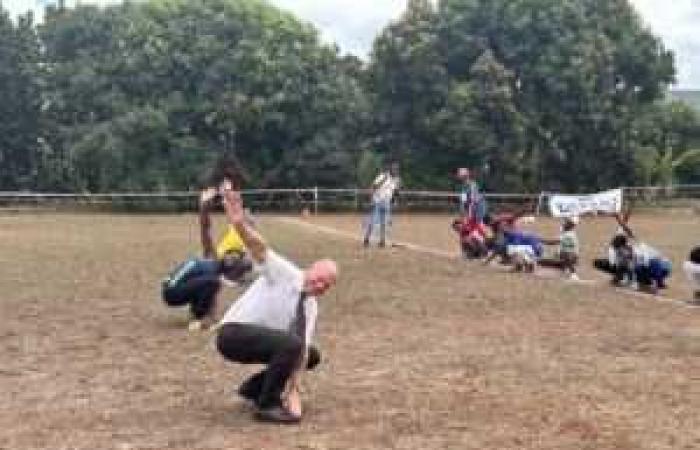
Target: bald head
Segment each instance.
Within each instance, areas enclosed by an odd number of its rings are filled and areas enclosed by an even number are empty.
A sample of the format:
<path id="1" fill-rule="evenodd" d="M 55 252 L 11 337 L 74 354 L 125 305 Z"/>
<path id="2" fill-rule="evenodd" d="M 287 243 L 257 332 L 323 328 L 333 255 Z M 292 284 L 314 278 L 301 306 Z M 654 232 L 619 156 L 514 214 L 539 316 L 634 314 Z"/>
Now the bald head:
<path id="1" fill-rule="evenodd" d="M 305 271 L 304 290 L 309 294 L 316 296 L 322 295 L 331 287 L 335 284 L 338 276 L 338 267 L 335 261 L 328 259 L 323 259 L 315 262 Z"/>

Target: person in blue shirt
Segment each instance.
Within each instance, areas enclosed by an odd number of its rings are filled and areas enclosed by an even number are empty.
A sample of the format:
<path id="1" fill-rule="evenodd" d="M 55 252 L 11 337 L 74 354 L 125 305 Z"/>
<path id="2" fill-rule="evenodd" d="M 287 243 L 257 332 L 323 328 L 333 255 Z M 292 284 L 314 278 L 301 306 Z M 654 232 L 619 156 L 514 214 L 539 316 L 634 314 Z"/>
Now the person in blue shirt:
<path id="1" fill-rule="evenodd" d="M 506 229 L 496 226 L 494 229 L 495 235 L 490 245 L 490 253 L 484 263 L 488 265 L 495 257 L 500 256 L 502 264 L 510 264 L 515 259 L 520 264 L 525 263 L 532 269 L 539 258 L 543 257 L 545 241 L 537 235 L 514 229 Z"/>
<path id="2" fill-rule="evenodd" d="M 608 252 L 608 259 L 596 259 L 593 266 L 600 270 L 614 275 L 613 284 L 620 285 L 626 279 L 628 284 L 635 285 L 642 291 L 655 294 L 660 289 L 666 289 L 666 280 L 670 277 L 672 270 L 671 261 L 662 254 L 658 250 L 639 240 L 629 225 L 630 209 L 623 214 L 619 213 L 614 214 L 618 226 Z"/>
<path id="3" fill-rule="evenodd" d="M 508 231 L 504 232 L 505 240 L 507 246 L 531 246 L 534 255 L 538 258 L 542 257 L 544 252 L 544 242 L 539 236 L 521 231 Z"/>
<path id="4" fill-rule="evenodd" d="M 487 212 L 487 207 L 485 198 L 481 192 L 479 186 L 472 173 L 468 168 L 460 168 L 457 173 L 457 177 L 461 181 L 462 185 L 460 193 L 460 214 L 470 219 L 473 219 L 480 223 L 483 222 Z"/>
<path id="5" fill-rule="evenodd" d="M 635 275 L 639 290 L 650 293 L 656 294 L 658 290 L 667 288 L 666 281 L 670 276 L 672 271 L 672 265 L 670 260 L 664 256 L 656 249 L 642 242 L 637 242 L 633 245 L 634 255 L 634 267 Z"/>

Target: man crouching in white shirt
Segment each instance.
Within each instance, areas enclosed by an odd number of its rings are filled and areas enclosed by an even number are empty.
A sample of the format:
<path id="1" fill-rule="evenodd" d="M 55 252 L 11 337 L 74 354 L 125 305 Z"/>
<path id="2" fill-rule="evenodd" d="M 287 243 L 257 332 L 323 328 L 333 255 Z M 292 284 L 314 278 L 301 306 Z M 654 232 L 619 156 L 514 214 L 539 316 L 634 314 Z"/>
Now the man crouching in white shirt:
<path id="1" fill-rule="evenodd" d="M 267 364 L 266 368 L 246 381 L 239 389 L 239 394 L 256 404 L 256 416 L 259 420 L 287 423 L 295 423 L 301 420 L 302 414 L 299 386 L 300 376 L 304 368 L 312 368 L 321 360 L 318 351 L 310 346 L 314 331 L 317 314 L 317 297 L 323 294 L 336 283 L 338 272 L 337 264 L 331 260 L 319 260 L 303 271 L 270 249 L 260 235 L 246 223 L 240 194 L 227 184 L 221 188 L 224 207 L 229 221 L 239 234 L 258 269 L 260 276 L 230 308 L 221 321 L 217 342 L 218 351 L 228 360 L 244 364 Z"/>

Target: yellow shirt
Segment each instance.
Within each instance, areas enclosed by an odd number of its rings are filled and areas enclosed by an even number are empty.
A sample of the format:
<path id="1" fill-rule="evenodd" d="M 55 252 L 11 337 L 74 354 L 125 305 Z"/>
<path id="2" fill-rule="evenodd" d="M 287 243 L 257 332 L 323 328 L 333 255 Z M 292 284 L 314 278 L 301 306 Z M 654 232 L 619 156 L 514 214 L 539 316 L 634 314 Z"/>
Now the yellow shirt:
<path id="1" fill-rule="evenodd" d="M 232 227 L 229 227 L 227 231 L 223 234 L 216 246 L 216 254 L 218 258 L 222 258 L 225 254 L 233 252 L 240 253 L 245 253 L 245 247 L 243 242 L 236 230 Z"/>

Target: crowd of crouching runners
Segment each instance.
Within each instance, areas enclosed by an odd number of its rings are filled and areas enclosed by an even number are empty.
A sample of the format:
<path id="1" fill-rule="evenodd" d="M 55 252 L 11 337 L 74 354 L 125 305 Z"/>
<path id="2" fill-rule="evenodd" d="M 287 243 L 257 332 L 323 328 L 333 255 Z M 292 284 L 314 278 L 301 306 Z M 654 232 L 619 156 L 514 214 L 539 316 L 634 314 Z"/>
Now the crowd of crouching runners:
<path id="1" fill-rule="evenodd" d="M 564 217 L 561 222 L 559 235 L 554 238 L 546 238 L 523 228 L 524 224 L 531 223 L 535 218 L 524 212 L 506 212 L 498 214 L 485 214 L 481 217 L 473 212 L 486 209 L 468 207 L 463 207 L 461 216 L 452 222 L 452 228 L 458 236 L 463 257 L 469 260 L 480 260 L 489 265 L 494 261 L 502 265 L 512 267 L 512 271 L 533 273 L 539 267 L 558 270 L 569 280 L 580 281 L 577 269 L 581 262 L 581 247 L 577 233 L 579 216 Z M 594 268 L 610 276 L 612 285 L 634 289 L 647 293 L 655 294 L 667 288 L 667 283 L 672 271 L 672 262 L 657 249 L 639 239 L 629 225 L 630 213 L 612 214 L 617 224 L 605 254 L 592 262 Z M 682 268 L 694 289 L 692 302 L 700 304 L 700 245 L 692 250 Z"/>

